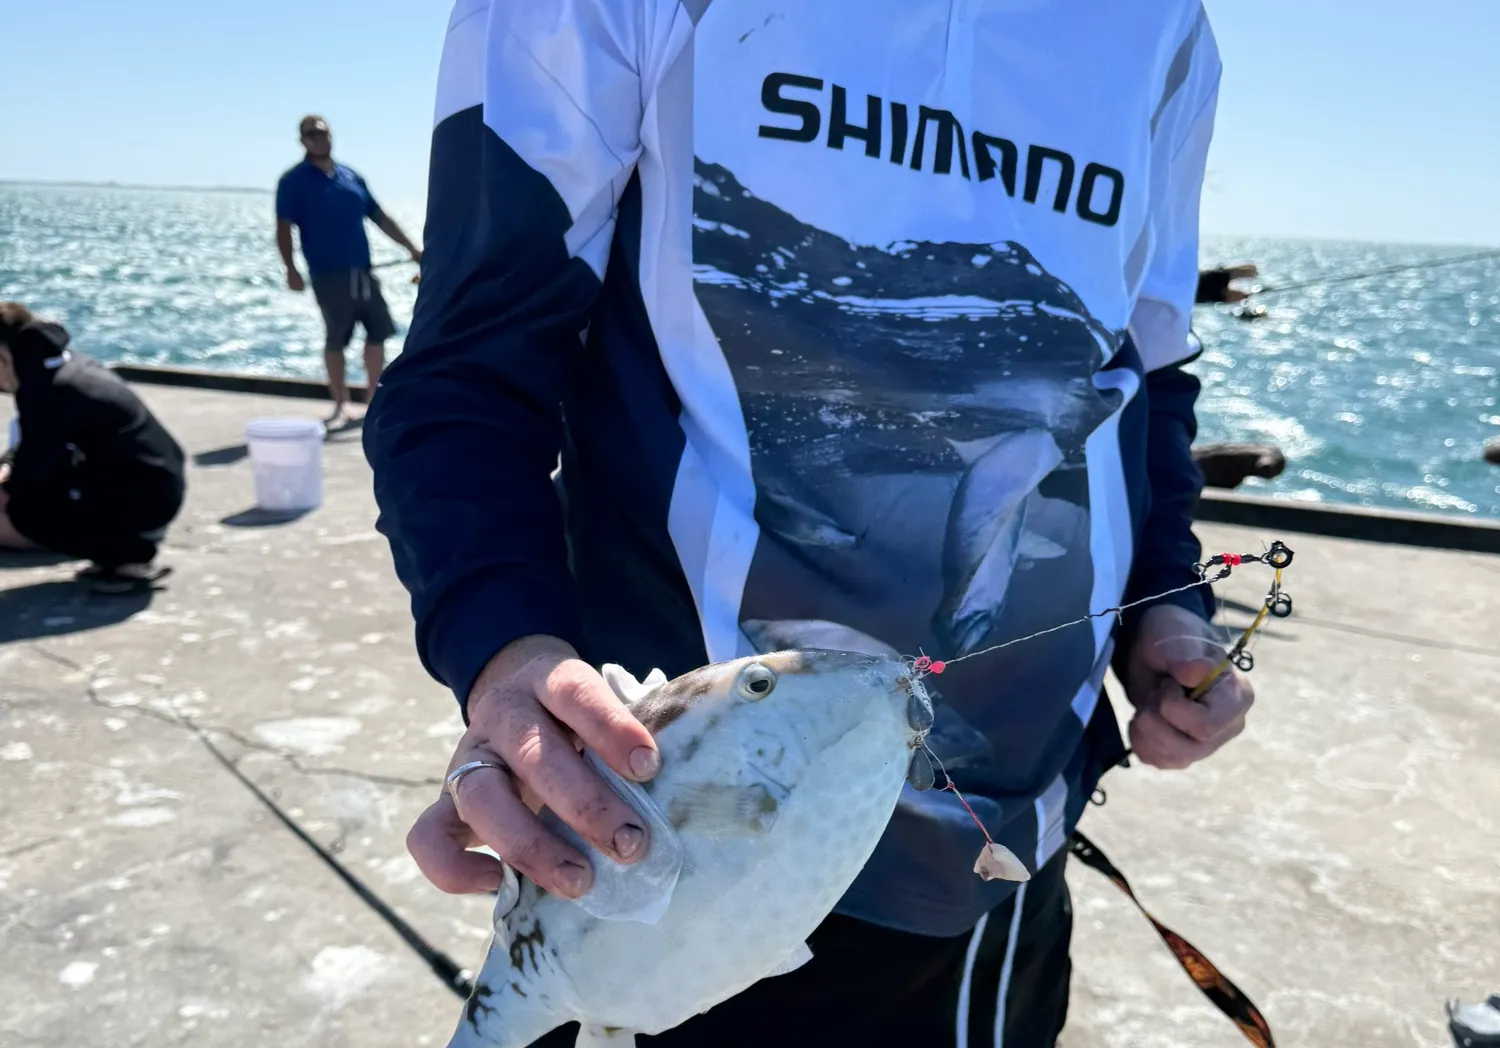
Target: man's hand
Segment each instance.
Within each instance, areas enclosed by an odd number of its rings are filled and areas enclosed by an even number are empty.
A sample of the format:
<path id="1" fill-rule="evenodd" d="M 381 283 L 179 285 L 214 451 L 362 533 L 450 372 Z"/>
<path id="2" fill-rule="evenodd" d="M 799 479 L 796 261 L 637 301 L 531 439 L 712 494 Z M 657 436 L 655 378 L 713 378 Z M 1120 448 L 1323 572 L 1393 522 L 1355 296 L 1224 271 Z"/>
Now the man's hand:
<path id="1" fill-rule="evenodd" d="M 11 467 L 9 462 L 4 462 L 0 464 L 0 485 L 4 485 L 9 479 L 11 471 Z"/>
<path id="2" fill-rule="evenodd" d="M 1211 755 L 1245 729 L 1247 714 L 1254 700 L 1253 688 L 1244 674 L 1229 666 L 1197 702 L 1186 697 L 1224 657 L 1225 648 L 1214 641 L 1209 622 L 1187 610 L 1161 604 L 1146 611 L 1128 659 L 1125 685 L 1128 697 L 1137 710 L 1129 729 L 1130 745 L 1146 764 L 1165 769 L 1182 769 Z"/>
<path id="3" fill-rule="evenodd" d="M 305 290 L 305 282 L 299 271 L 294 267 L 288 267 L 286 271 L 286 277 L 287 285 L 291 291 L 300 293 Z"/>
<path id="4" fill-rule="evenodd" d="M 448 789 L 421 815 L 407 836 L 407 847 L 425 876 L 439 889 L 453 894 L 496 890 L 502 882 L 503 867 L 490 856 L 466 850 L 483 844 L 546 891 L 573 899 L 587 892 L 593 881 L 588 858 L 544 827 L 536 813 L 544 804 L 594 846 L 625 864 L 644 857 L 650 845 L 642 819 L 586 764 L 577 747 L 585 744 L 627 780 L 646 781 L 655 775 L 661 762 L 653 739 L 592 667 L 578 659 L 572 647 L 556 638 L 535 636 L 515 640 L 492 659 L 473 686 L 468 705 L 470 724 L 449 765 L 448 772 L 476 759 L 501 763 L 506 769 L 483 767 L 463 775 L 457 787 L 457 804 Z"/>
<path id="5" fill-rule="evenodd" d="M 1259 275 L 1258 267 L 1252 263 L 1232 265 L 1223 269 L 1229 281 L 1253 278 Z M 1231 286 L 1226 286 L 1223 301 L 1230 304 L 1242 302 L 1250 298 L 1250 293 Z"/>

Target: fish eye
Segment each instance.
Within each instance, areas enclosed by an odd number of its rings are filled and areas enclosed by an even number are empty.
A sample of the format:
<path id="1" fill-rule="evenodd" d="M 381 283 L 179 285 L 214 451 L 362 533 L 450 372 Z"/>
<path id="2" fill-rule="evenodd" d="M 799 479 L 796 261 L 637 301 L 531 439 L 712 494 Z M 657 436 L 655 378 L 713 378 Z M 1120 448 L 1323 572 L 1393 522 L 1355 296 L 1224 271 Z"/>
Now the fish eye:
<path id="1" fill-rule="evenodd" d="M 769 695 L 774 689 L 776 682 L 776 676 L 774 672 L 762 664 L 754 663 L 745 668 L 740 676 L 737 687 L 741 696 L 750 701 L 758 701 Z"/>

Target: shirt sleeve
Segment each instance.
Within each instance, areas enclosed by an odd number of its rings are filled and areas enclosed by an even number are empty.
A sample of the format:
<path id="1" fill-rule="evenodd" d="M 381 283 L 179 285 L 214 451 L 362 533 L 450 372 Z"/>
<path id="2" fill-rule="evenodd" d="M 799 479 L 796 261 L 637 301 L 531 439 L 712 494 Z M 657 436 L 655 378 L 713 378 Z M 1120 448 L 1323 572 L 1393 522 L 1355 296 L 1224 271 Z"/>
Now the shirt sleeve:
<path id="1" fill-rule="evenodd" d="M 398 576 L 411 595 L 418 650 L 426 668 L 464 703 L 480 670 L 501 647 L 524 634 L 549 634 L 578 643 L 579 621 L 567 559 L 561 508 L 551 479 L 562 443 L 561 401 L 603 278 L 617 202 L 642 152 L 639 128 L 654 85 L 641 71 L 657 35 L 650 5 L 639 0 L 459 0 L 450 21 L 440 68 L 435 131 L 432 135 L 423 276 L 406 347 L 382 378 L 364 428 L 365 451 L 373 469 L 379 530 L 389 539 Z"/>
<path id="2" fill-rule="evenodd" d="M 1189 327 L 1199 279 L 1199 215 L 1208 151 L 1212 139 L 1222 65 L 1210 24 L 1200 8 L 1198 17 L 1168 70 L 1163 96 L 1153 116 L 1150 223 L 1151 251 L 1128 327 L 1148 372 L 1184 361 L 1198 353 L 1198 344 Z"/>
<path id="3" fill-rule="evenodd" d="M 290 177 L 284 175 L 278 182 L 275 201 L 276 219 L 297 225 L 299 221 L 298 201 L 293 182 Z"/>
<path id="4" fill-rule="evenodd" d="M 1191 584 L 1198 578 L 1192 567 L 1201 559 L 1201 544 L 1192 531 L 1193 512 L 1204 483 L 1190 451 L 1197 432 L 1196 404 L 1201 382 L 1182 367 L 1202 350 L 1189 324 L 1198 285 L 1198 218 L 1204 173 L 1213 126 L 1221 68 L 1211 29 L 1202 11 L 1167 77 L 1171 95 L 1158 108 L 1155 121 L 1160 158 L 1154 164 L 1152 224 L 1154 248 L 1129 330 L 1146 372 L 1142 394 L 1147 402 L 1146 471 L 1150 496 L 1125 597 L 1127 604 Z M 1200 586 L 1150 603 L 1171 603 L 1212 619 L 1216 603 L 1208 586 Z M 1125 614 L 1123 652 L 1128 652 L 1129 638 L 1149 604 Z"/>

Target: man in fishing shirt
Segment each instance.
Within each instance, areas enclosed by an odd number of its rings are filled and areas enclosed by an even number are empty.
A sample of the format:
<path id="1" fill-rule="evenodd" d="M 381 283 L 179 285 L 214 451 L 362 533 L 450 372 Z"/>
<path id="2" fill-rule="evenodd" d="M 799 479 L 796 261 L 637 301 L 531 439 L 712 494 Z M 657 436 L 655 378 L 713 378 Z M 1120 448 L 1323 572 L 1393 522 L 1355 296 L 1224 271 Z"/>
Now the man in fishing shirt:
<path id="1" fill-rule="evenodd" d="M 1188 325 L 1197 283 L 1198 206 L 1220 75 L 1217 47 L 1198 0 L 1092 5 L 1086 16 L 1060 0 L 975 5 L 917 0 L 836 0 L 790 6 L 755 0 L 466 0 L 454 7 L 439 77 L 422 286 L 405 350 L 383 379 L 363 433 L 385 533 L 412 601 L 420 657 L 462 704 L 469 727 L 448 768 L 488 760 L 419 818 L 408 843 L 425 876 L 449 893 L 495 889 L 502 866 L 470 847 L 485 844 L 546 890 L 576 898 L 592 883 L 586 858 L 543 828 L 533 809 L 544 803 L 605 852 L 631 862 L 646 852 L 642 820 L 585 767 L 575 736 L 626 777 L 649 780 L 660 762 L 653 742 L 591 667 L 614 661 L 640 676 L 797 645 L 944 658 L 931 744 L 992 835 L 1030 868 L 1029 882 L 983 881 L 972 870 L 983 839 L 952 792 L 906 790 L 876 855 L 810 944 L 814 958 L 645 1043 L 820 1046 L 836 1022 L 841 1044 L 1053 1044 L 1067 1011 L 1071 914 L 1064 877 L 1065 842 L 1101 775 L 1125 754 L 1101 681 L 1113 660 L 1135 708 L 1129 738 L 1141 761 L 1177 769 L 1204 758 L 1242 730 L 1252 692 L 1231 673 L 1195 704 L 1185 694 L 1212 667 L 1211 594 L 1201 587 L 978 657 L 989 648 L 1092 612 L 1193 584 L 1200 551 L 1189 517 L 1201 483 L 1190 456 L 1198 382 L 1181 368 L 1197 351 Z M 569 1028 L 539 1043 L 570 1045 Z"/>
<path id="2" fill-rule="evenodd" d="M 352 169 L 333 160 L 331 131 L 323 118 L 309 114 L 299 125 L 300 140 L 306 152 L 304 160 L 280 176 L 276 196 L 276 238 L 290 290 L 301 293 L 307 284 L 294 262 L 292 227 L 297 227 L 313 290 L 326 327 L 324 355 L 334 410 L 328 422 L 338 425 L 350 420 L 345 355 L 357 321 L 365 329 L 364 358 L 369 390 L 375 389 L 385 362 L 384 342 L 397 332 L 371 265 L 370 247 L 364 225 L 366 217 L 419 263 L 422 255 L 395 221 L 380 208 L 364 179 Z"/>
<path id="3" fill-rule="evenodd" d="M 70 336 L 61 325 L 36 318 L 20 303 L 0 301 L 0 391 L 14 395 L 20 440 L 0 461 L 0 547 L 19 549 L 42 548 L 93 562 L 86 575 L 101 592 L 130 590 L 159 576 L 152 567 L 165 530 L 181 509 L 185 493 L 185 460 L 180 446 L 122 379 L 92 359 L 70 348 Z"/>

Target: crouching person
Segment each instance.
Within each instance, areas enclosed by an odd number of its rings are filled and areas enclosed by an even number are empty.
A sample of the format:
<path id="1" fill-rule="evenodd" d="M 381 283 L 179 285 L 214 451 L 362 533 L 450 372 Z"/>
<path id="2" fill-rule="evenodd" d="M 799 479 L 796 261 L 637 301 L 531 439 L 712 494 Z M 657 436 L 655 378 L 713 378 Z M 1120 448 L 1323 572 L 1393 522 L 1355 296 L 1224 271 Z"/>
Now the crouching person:
<path id="1" fill-rule="evenodd" d="M 0 391 L 14 394 L 20 438 L 0 464 L 0 547 L 46 550 L 92 562 L 84 573 L 101 592 L 127 592 L 165 575 L 153 565 L 167 528 L 180 511 L 185 496 L 185 461 L 180 446 L 124 381 L 96 361 L 69 348 L 70 336 L 61 325 L 36 318 L 18 302 L 0 302 Z"/>

